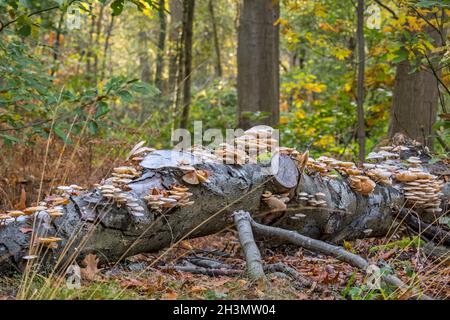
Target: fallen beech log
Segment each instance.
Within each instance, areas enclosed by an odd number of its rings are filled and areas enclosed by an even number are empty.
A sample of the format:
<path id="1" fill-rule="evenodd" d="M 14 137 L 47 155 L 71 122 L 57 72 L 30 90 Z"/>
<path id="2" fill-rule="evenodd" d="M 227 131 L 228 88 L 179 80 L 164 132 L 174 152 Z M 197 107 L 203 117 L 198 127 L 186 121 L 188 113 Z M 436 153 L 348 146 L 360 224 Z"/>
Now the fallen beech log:
<path id="1" fill-rule="evenodd" d="M 174 151 L 161 150 L 150 153 L 140 164 L 143 168 L 141 176 L 127 184 L 130 190 L 126 192 L 136 198 L 144 210 L 141 216 L 135 216 L 126 208 L 102 196 L 98 188 L 70 198 L 63 210 L 64 215 L 46 222 L 37 215 L 33 218 L 19 220 L 0 227 L 0 273 L 10 271 L 22 271 L 29 261 L 63 270 L 76 259 L 81 259 L 88 253 L 93 253 L 104 262 L 115 262 L 138 253 L 155 251 L 169 247 L 184 239 L 210 235 L 222 230 L 233 223 L 232 213 L 243 208 L 253 213 L 258 222 L 270 215 L 271 224 L 285 229 L 294 230 L 306 236 L 329 241 L 338 242 L 342 240 L 386 235 L 393 221 L 392 208 L 402 206 L 404 199 L 400 191 L 392 187 L 377 184 L 374 191 L 366 196 L 353 192 L 345 178 L 327 178 L 317 173 L 300 175 L 293 160 L 286 156 L 281 156 L 280 167 L 276 175 L 265 175 L 263 166 L 259 164 L 231 165 L 201 162 L 190 154 L 184 154 Z M 168 189 L 175 184 L 183 184 L 188 186 L 194 205 L 176 207 L 159 212 L 148 208 L 144 199 L 152 188 Z M 289 191 L 289 201 L 286 210 L 277 213 L 260 200 L 265 189 L 275 193 Z M 189 165 L 209 172 L 208 181 L 194 185 L 187 185 L 182 178 L 185 173 L 180 167 L 180 158 Z M 326 207 L 308 207 L 300 202 L 298 196 L 302 192 L 325 194 Z M 39 237 L 59 237 L 58 248 L 39 247 L 30 254 L 30 241 Z M 301 213 L 301 219 L 294 216 Z M 299 181 L 296 186 L 292 181 Z M 270 211 L 269 215 L 261 214 Z"/>

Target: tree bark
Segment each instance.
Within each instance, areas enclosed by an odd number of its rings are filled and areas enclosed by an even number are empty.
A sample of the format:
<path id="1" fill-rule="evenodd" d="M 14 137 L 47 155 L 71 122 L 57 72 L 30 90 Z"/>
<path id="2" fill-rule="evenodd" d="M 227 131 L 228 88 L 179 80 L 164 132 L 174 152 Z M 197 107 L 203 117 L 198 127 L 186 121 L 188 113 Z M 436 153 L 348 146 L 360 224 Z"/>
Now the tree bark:
<path id="1" fill-rule="evenodd" d="M 237 166 L 218 163 L 203 163 L 192 156 L 174 151 L 163 150 L 150 153 L 140 165 L 143 169 L 142 175 L 128 184 L 130 189 L 127 194 L 138 199 L 145 211 L 143 217 L 135 217 L 125 207 L 121 207 L 101 196 L 98 188 L 70 198 L 70 203 L 64 206 L 64 215 L 42 225 L 38 218 L 33 234 L 40 237 L 56 236 L 62 239 L 57 249 L 47 249 L 40 253 L 39 262 L 63 269 L 75 259 L 81 259 L 88 253 L 95 253 L 104 261 L 114 262 L 139 253 L 156 251 L 178 243 L 184 239 L 203 236 L 218 232 L 233 224 L 233 212 L 246 208 L 256 221 L 262 221 L 268 213 L 275 214 L 261 199 L 263 191 L 268 190 L 276 193 L 279 185 L 289 186 L 291 182 L 284 184 L 285 178 L 292 167 L 283 165 L 275 176 L 264 175 L 260 164 L 248 164 Z M 351 190 L 346 180 L 303 174 L 299 184 L 289 189 L 290 200 L 286 209 L 270 221 L 271 225 L 298 232 L 302 235 L 331 242 L 384 235 L 389 231 L 394 219 L 393 208 L 402 206 L 404 199 L 402 193 L 393 187 L 377 185 L 373 193 L 368 196 L 363 196 Z M 195 203 L 190 206 L 168 209 L 161 213 L 147 208 L 144 198 L 152 188 L 167 189 L 174 184 L 187 184 L 182 180 L 183 172 L 178 166 L 181 159 L 192 166 L 206 170 L 210 173 L 209 182 L 197 185 L 187 185 Z M 31 233 L 27 231 L 33 223 L 33 217 L 28 220 L 12 222 L 0 228 L 0 272 L 23 269 L 26 262 L 23 258 L 28 255 Z M 307 207 L 297 200 L 299 192 L 325 193 L 326 207 Z M 450 188 L 446 187 L 444 202 L 448 201 Z M 302 214 L 302 219 L 292 219 L 298 213 Z M 288 157 L 281 163 L 288 163 Z"/>
<path id="2" fill-rule="evenodd" d="M 263 124 L 274 126 L 279 124 L 279 28 L 273 24 L 279 19 L 279 2 L 270 0 L 244 0 L 241 10 L 240 21 L 238 32 L 238 47 L 237 52 L 238 74 L 238 119 L 239 127 L 245 129 L 258 124 Z"/>
<path id="3" fill-rule="evenodd" d="M 148 47 L 148 36 L 146 31 L 140 31 L 138 35 L 139 51 L 139 62 L 141 73 L 140 77 L 142 82 L 146 83 L 150 83 L 151 77 L 151 73 L 150 60 L 148 52 L 149 48 Z M 146 118 L 150 112 L 149 111 L 150 105 L 145 99 L 141 101 L 140 120 L 141 124 L 145 122 Z"/>
<path id="4" fill-rule="evenodd" d="M 177 72 L 178 60 L 180 48 L 180 40 L 182 20 L 182 10 L 180 0 L 169 0 L 170 21 L 169 26 L 168 44 L 169 46 L 169 67 L 168 90 L 169 94 L 174 94 L 176 86 L 177 78 Z"/>
<path id="5" fill-rule="evenodd" d="M 401 133 L 431 148 L 433 147 L 434 135 L 433 126 L 436 120 L 439 95 L 439 87 L 438 78 L 440 75 L 440 71 L 434 73 L 434 71 L 440 69 L 431 63 L 415 70 L 408 60 L 404 60 L 398 64 L 395 77 L 393 100 L 390 118 L 389 131 L 389 138 L 393 138 L 396 133 Z M 439 31 L 427 27 L 426 32 L 434 41 L 433 45 L 436 47 L 442 46 L 443 39 L 441 35 L 446 33 L 444 29 Z"/>
<path id="6" fill-rule="evenodd" d="M 213 0 L 209 0 L 208 5 L 209 12 L 210 14 L 213 33 L 214 46 L 216 55 L 216 65 L 215 69 L 216 73 L 216 76 L 220 78 L 222 77 L 222 71 L 221 54 L 219 41 L 217 28 L 217 24 L 216 20 L 214 7 Z"/>
<path id="7" fill-rule="evenodd" d="M 106 36 L 103 51 L 103 57 L 101 71 L 100 77 L 100 81 L 103 81 L 105 77 L 106 63 L 107 60 L 110 43 L 110 39 L 112 35 L 112 31 L 114 27 L 114 22 L 115 16 L 111 15 L 111 19 L 106 32 Z"/>
<path id="8" fill-rule="evenodd" d="M 358 0 L 357 11 L 357 30 L 358 52 L 358 69 L 357 92 L 357 98 L 358 130 L 357 134 L 358 138 L 359 152 L 359 159 L 360 163 L 363 163 L 365 159 L 365 128 L 364 105 L 364 84 L 365 62 L 365 49 L 364 26 L 364 12 L 365 4 L 364 0 Z"/>
<path id="9" fill-rule="evenodd" d="M 167 26 L 166 28 L 165 5 L 165 0 L 159 0 L 159 8 L 158 12 L 160 28 L 158 42 L 158 49 L 156 63 L 156 68 L 155 83 L 160 92 L 163 93 L 163 76 L 164 64 L 165 46 L 166 32 Z"/>
<path id="10" fill-rule="evenodd" d="M 183 35 L 184 44 L 183 46 L 184 54 L 183 53 L 184 61 L 183 95 L 183 105 L 180 123 L 180 128 L 186 128 L 188 123 L 190 106 L 191 102 L 191 87 L 192 65 L 192 53 L 193 31 L 194 12 L 195 4 L 195 0 L 184 0 L 183 4 L 184 4 Z"/>

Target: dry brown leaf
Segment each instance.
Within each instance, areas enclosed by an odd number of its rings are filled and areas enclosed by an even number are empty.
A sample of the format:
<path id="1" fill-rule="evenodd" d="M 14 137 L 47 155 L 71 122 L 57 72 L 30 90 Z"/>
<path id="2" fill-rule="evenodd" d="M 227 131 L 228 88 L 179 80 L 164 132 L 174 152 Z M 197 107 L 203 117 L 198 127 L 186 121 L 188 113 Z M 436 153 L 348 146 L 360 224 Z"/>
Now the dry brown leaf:
<path id="1" fill-rule="evenodd" d="M 183 240 L 182 242 L 181 240 L 180 247 L 187 250 L 193 250 L 193 248 L 189 242 L 188 240 Z"/>
<path id="2" fill-rule="evenodd" d="M 100 270 L 99 268 L 98 270 L 98 262 L 99 260 L 95 254 L 89 254 L 83 259 L 82 263 L 86 266 L 85 267 L 80 269 L 82 278 L 86 280 L 91 281 L 95 279 Z"/>
<path id="3" fill-rule="evenodd" d="M 23 210 L 27 207 L 26 204 L 26 192 L 24 187 L 22 185 L 21 190 L 20 200 L 16 207 L 17 210 Z"/>
<path id="4" fill-rule="evenodd" d="M 190 288 L 189 292 L 194 293 L 204 292 L 204 291 L 208 290 L 208 289 L 202 286 L 194 286 Z"/>
<path id="5" fill-rule="evenodd" d="M 162 298 L 162 299 L 171 300 L 176 300 L 178 296 L 178 295 L 175 291 L 171 290 L 170 291 L 164 294 Z"/>

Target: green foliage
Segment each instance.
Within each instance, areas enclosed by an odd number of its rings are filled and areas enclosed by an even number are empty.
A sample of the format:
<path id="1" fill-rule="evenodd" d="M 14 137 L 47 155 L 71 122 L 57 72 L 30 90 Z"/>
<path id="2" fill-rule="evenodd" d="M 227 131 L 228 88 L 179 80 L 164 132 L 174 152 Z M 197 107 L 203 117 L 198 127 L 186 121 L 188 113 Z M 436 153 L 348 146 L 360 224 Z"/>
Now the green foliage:
<path id="1" fill-rule="evenodd" d="M 192 102 L 191 119 L 194 120 L 202 120 L 204 125 L 203 129 L 216 128 L 236 128 L 236 118 L 237 94 L 235 84 L 231 81 L 220 81 L 218 80 L 211 83 L 211 85 L 194 93 Z"/>
<path id="2" fill-rule="evenodd" d="M 0 72 L 2 76 L 0 83 L 0 136 L 5 144 L 9 146 L 22 141 L 30 143 L 35 135 L 47 136 L 52 129 L 59 138 L 70 144 L 69 136 L 86 132 L 96 135 L 100 134 L 103 128 L 108 126 L 108 114 L 110 110 L 110 104 L 118 102 L 124 104 L 132 102 L 134 98 L 132 94 L 147 92 L 155 92 L 155 87 L 122 77 L 114 77 L 101 87 L 76 90 L 69 87 L 55 85 L 47 67 L 43 62 L 28 53 L 30 49 L 26 44 L 16 39 L 9 42 L 0 41 Z"/>

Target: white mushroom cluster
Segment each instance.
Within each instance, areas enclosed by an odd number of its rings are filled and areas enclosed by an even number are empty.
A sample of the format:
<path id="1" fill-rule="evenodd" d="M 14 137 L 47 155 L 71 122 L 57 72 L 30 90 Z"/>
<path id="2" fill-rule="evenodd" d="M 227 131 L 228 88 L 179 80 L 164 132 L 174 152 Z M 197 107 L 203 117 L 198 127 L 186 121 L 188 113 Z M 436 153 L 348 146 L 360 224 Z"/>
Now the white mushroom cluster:
<path id="1" fill-rule="evenodd" d="M 141 176 L 141 171 L 137 170 L 135 167 L 129 166 L 121 166 L 113 169 L 112 177 L 107 180 L 111 185 L 124 189 L 122 188 L 131 182 L 136 178 Z"/>
<path id="2" fill-rule="evenodd" d="M 192 147 L 188 149 L 188 153 L 189 152 L 195 156 L 196 158 L 200 159 L 205 162 L 215 162 L 219 160 L 212 150 L 211 150 L 200 145 L 193 145 Z"/>
<path id="3" fill-rule="evenodd" d="M 366 171 L 366 175 L 376 182 L 385 185 L 392 185 L 392 180 L 393 172 L 390 171 L 383 167 L 378 167 L 374 166 L 376 167 L 371 168 Z"/>
<path id="4" fill-rule="evenodd" d="M 129 160 L 134 163 L 138 163 L 141 162 L 148 153 L 155 151 L 155 149 L 144 146 L 145 142 L 146 141 L 141 141 L 132 148 L 127 157 L 126 160 Z"/>
<path id="5" fill-rule="evenodd" d="M 262 201 L 267 204 L 268 207 L 275 211 L 280 211 L 286 209 L 287 207 L 286 203 L 289 202 L 290 199 L 287 193 L 281 194 L 273 194 L 272 192 L 268 191 L 264 191 L 262 195 Z"/>
<path id="6" fill-rule="evenodd" d="M 423 171 L 423 169 L 418 167 L 412 167 L 407 170 L 400 171 L 395 174 L 395 179 L 398 181 L 403 183 L 404 196 L 409 205 L 416 207 L 423 208 L 426 213 L 439 213 L 443 210 L 440 207 L 441 202 L 443 182 L 441 181 L 435 176 L 427 172 Z"/>
<path id="7" fill-rule="evenodd" d="M 298 200 L 303 204 L 307 204 L 308 206 L 319 207 L 327 207 L 327 203 L 325 200 L 326 195 L 322 192 L 318 192 L 314 194 L 310 194 L 306 192 L 300 192 L 298 195 Z"/>
<path id="8" fill-rule="evenodd" d="M 56 193 L 61 194 L 63 197 L 76 196 L 80 195 L 85 189 L 83 187 L 73 184 L 72 185 L 66 186 L 60 186 L 56 187 Z"/>
<path id="9" fill-rule="evenodd" d="M 193 205 L 195 201 L 191 201 L 189 198 L 193 194 L 189 192 L 189 188 L 185 186 L 181 185 L 172 185 L 169 190 L 161 190 L 156 188 L 152 188 L 149 195 L 145 196 L 144 198 L 147 202 L 149 208 L 157 211 L 161 211 L 165 208 L 183 207 Z"/>
<path id="10" fill-rule="evenodd" d="M 357 175 L 353 175 L 355 176 L 349 176 L 350 187 L 357 192 L 367 196 L 368 195 L 373 191 L 376 185 L 376 183 L 367 176 Z"/>
<path id="11" fill-rule="evenodd" d="M 245 151 L 232 145 L 225 143 L 221 143 L 215 152 L 215 155 L 225 163 L 228 164 L 236 164 L 241 165 L 246 163 L 247 155 Z"/>
<path id="12" fill-rule="evenodd" d="M 323 176 L 327 176 L 333 178 L 337 176 L 331 173 L 332 170 L 337 170 L 342 171 L 348 173 L 349 170 L 357 170 L 356 165 L 352 162 L 341 161 L 330 157 L 322 156 L 316 159 L 316 160 L 310 157 L 308 161 L 306 166 L 309 171 L 314 171 L 318 172 Z"/>
<path id="13" fill-rule="evenodd" d="M 103 197 L 114 200 L 118 206 L 126 206 L 131 214 L 138 217 L 143 216 L 145 210 L 140 204 L 138 199 L 131 193 L 125 191 L 118 187 L 111 184 L 106 184 L 98 187 Z"/>
<path id="14" fill-rule="evenodd" d="M 249 160 L 253 162 L 256 161 L 256 157 L 261 154 L 268 152 L 277 151 L 279 145 L 278 140 L 273 138 L 274 129 L 268 126 L 256 126 L 244 132 L 245 134 L 235 139 L 235 143 L 238 149 L 245 151 L 249 156 Z"/>

